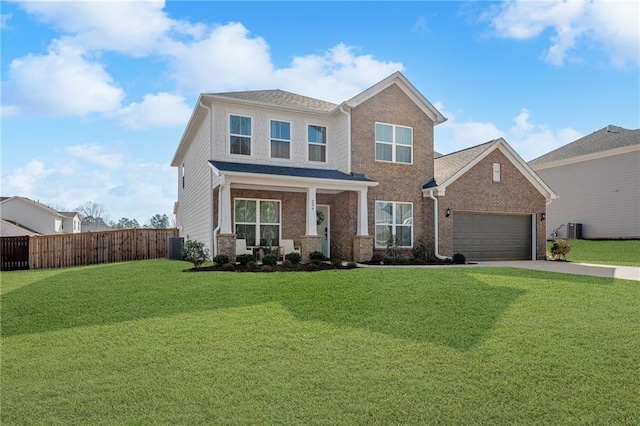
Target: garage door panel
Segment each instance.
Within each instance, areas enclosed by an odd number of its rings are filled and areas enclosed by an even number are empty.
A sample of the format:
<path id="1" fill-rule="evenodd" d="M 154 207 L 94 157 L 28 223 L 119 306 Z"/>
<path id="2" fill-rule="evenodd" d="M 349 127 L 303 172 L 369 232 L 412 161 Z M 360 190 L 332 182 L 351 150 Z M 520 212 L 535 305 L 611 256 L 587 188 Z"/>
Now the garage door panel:
<path id="1" fill-rule="evenodd" d="M 507 215 L 476 213 L 468 213 L 454 212 L 453 237 L 454 252 L 464 254 L 468 260 L 510 260 L 531 259 L 532 234 L 531 229 L 531 217 L 527 215 Z"/>

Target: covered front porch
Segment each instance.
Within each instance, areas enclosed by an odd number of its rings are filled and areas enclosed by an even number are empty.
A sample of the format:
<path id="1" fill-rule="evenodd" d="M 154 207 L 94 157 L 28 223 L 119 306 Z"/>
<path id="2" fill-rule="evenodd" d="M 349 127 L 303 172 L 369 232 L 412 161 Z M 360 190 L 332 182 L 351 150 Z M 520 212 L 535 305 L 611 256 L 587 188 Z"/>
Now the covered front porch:
<path id="1" fill-rule="evenodd" d="M 225 254 L 232 258 L 236 257 L 236 239 L 243 239 L 248 249 L 259 247 L 269 248 L 284 247 L 283 241 L 290 240 L 299 248 L 303 261 L 308 261 L 310 252 L 321 251 L 327 257 L 358 261 L 370 260 L 373 248 L 373 241 L 369 233 L 367 198 L 368 189 L 378 184 L 358 174 L 347 174 L 334 170 L 272 166 L 214 161 L 209 161 L 214 174 L 213 189 L 214 193 L 213 210 L 215 227 L 214 232 L 214 254 Z"/>

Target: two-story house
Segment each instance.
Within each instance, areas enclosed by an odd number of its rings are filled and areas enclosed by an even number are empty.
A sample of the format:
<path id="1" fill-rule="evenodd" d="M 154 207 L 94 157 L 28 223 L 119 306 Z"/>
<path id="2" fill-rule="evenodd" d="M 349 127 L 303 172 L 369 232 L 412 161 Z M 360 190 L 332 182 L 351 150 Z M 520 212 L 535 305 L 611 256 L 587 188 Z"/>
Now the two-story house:
<path id="1" fill-rule="evenodd" d="M 0 214 L 2 219 L 12 224 L 27 229 L 22 235 L 27 235 L 31 232 L 45 235 L 50 234 L 76 233 L 81 232 L 81 221 L 78 212 L 61 212 L 47 206 L 38 202 L 25 197 L 14 196 L 0 198 Z"/>
<path id="2" fill-rule="evenodd" d="M 444 257 L 460 251 L 470 259 L 545 258 L 544 217 L 546 203 L 556 195 L 502 139 L 434 159 L 434 127 L 447 119 L 398 71 L 344 103 L 335 104 L 279 90 L 270 90 L 201 94 L 171 164 L 178 168 L 178 200 L 175 207 L 177 225 L 184 237 L 203 242 L 216 254 L 236 255 L 236 239 L 245 240 L 248 246 L 279 246 L 281 239 L 293 239 L 304 257 L 316 250 L 344 260 L 367 261 L 376 250 L 386 251 L 390 240 L 409 253 L 419 237 L 432 242 L 438 256 Z"/>

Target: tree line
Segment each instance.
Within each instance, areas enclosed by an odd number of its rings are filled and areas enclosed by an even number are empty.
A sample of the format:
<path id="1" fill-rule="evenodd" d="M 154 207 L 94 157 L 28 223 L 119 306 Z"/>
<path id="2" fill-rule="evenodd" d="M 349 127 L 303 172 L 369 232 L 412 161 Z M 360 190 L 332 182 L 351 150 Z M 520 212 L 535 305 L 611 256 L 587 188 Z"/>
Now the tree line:
<path id="1" fill-rule="evenodd" d="M 108 228 L 115 229 L 150 228 L 163 229 L 175 227 L 174 221 L 166 214 L 155 214 L 142 225 L 134 218 L 123 217 L 116 221 L 110 220 L 105 208 L 102 204 L 89 201 L 78 206 L 75 210 L 80 215 L 82 223 L 82 231 L 86 230 L 90 231 L 97 230 L 103 230 Z M 60 211 L 65 209 L 56 209 Z"/>

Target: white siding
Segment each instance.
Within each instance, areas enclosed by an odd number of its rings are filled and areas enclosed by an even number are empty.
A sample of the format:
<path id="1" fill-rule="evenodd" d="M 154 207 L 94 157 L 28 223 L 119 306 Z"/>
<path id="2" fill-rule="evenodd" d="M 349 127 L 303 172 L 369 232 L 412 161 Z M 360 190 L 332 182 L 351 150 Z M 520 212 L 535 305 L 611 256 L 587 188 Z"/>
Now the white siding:
<path id="1" fill-rule="evenodd" d="M 566 237 L 567 222 L 583 224 L 583 238 L 640 238 L 640 151 L 575 163 L 536 171 L 541 177 L 560 197 L 547 205 L 547 237 L 556 228 L 564 224 L 560 232 L 560 237 Z"/>
<path id="2" fill-rule="evenodd" d="M 55 228 L 60 228 L 61 221 L 57 219 L 55 215 L 24 201 L 17 199 L 9 199 L 2 203 L 0 207 L 1 219 L 10 220 L 28 228 L 32 229 L 42 234 L 56 234 L 64 231 Z"/>
<path id="3" fill-rule="evenodd" d="M 265 164 L 295 167 L 320 168 L 335 168 L 347 172 L 347 117 L 343 114 L 333 117 L 313 115 L 307 115 L 297 112 L 237 105 L 233 104 L 216 104 L 214 111 L 214 140 L 213 159 L 224 161 Z M 251 156 L 239 155 L 233 155 L 229 153 L 229 115 L 247 116 L 252 118 L 252 137 Z M 278 120 L 291 122 L 291 160 L 284 159 L 270 158 L 270 120 Z M 307 161 L 307 128 L 309 124 L 327 126 L 327 163 Z"/>
<path id="4" fill-rule="evenodd" d="M 178 195 L 178 211 L 176 219 L 178 229 L 180 229 L 180 234 L 183 238 L 203 242 L 213 254 L 212 231 L 214 227 L 211 208 L 212 188 L 212 172 L 208 162 L 210 158 L 209 137 L 209 118 L 207 117 L 201 125 L 194 140 L 181 162 L 185 164 L 184 189 L 182 185 L 182 172 L 181 167 L 177 167 Z"/>

